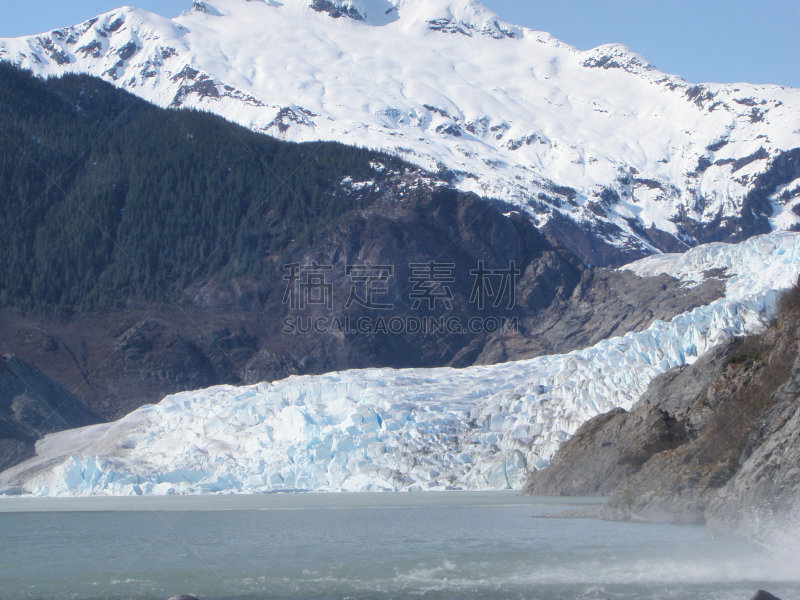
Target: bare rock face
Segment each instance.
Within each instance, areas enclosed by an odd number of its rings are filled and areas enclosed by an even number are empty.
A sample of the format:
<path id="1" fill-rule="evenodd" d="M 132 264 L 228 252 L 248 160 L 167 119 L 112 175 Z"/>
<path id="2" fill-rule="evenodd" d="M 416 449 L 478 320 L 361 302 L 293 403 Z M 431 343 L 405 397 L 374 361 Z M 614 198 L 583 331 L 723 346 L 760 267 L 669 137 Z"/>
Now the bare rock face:
<path id="1" fill-rule="evenodd" d="M 637 471 L 656 453 L 679 446 L 686 442 L 686 434 L 682 425 L 665 412 L 647 404 L 640 404 L 629 413 L 619 408 L 590 420 L 586 423 L 562 447 L 547 468 L 530 474 L 522 493 L 527 495 L 546 496 L 606 496 Z"/>
<path id="2" fill-rule="evenodd" d="M 603 517 L 612 520 L 651 522 L 668 522 L 698 524 L 703 523 L 705 510 L 709 497 L 732 476 L 734 469 L 726 465 L 719 470 L 694 462 L 691 445 L 684 445 L 670 452 L 659 453 L 653 457 L 635 474 L 614 490 L 604 510 Z"/>
<path id="3" fill-rule="evenodd" d="M 256 383 L 264 381 L 274 381 L 284 379 L 292 375 L 296 375 L 302 373 L 302 367 L 293 359 L 291 355 L 274 353 L 266 350 L 260 350 L 255 356 L 246 363 L 242 375 L 242 380 L 247 383 Z"/>
<path id="4" fill-rule="evenodd" d="M 654 383 L 646 396 L 652 402 L 656 394 L 662 397 L 659 405 L 669 408 L 674 416 L 686 424 L 689 440 L 685 445 L 657 454 L 612 493 L 605 510 L 605 518 L 620 520 L 707 523 L 715 530 L 736 528 L 747 511 L 757 510 L 786 513 L 800 491 L 800 471 L 794 466 L 798 464 L 798 367 L 797 322 L 788 316 L 761 335 L 739 340 L 680 373 L 672 372 Z M 692 405 L 693 384 L 697 390 L 705 384 L 705 390 Z"/>
<path id="5" fill-rule="evenodd" d="M 754 596 L 751 600 L 781 600 L 772 594 L 763 590 L 759 590 Z"/>
<path id="6" fill-rule="evenodd" d="M 645 329 L 656 320 L 669 320 L 679 314 L 713 302 L 723 295 L 725 284 L 723 280 L 713 278 L 694 288 L 687 288 L 678 281 L 666 275 L 650 278 L 641 278 L 630 272 L 604 269 L 591 269 L 584 272 L 579 283 L 566 298 L 557 298 L 548 306 L 539 308 L 524 320 L 526 335 L 495 337 L 484 340 L 476 340 L 479 344 L 477 352 L 471 347 L 458 356 L 449 366 L 469 366 L 459 361 L 463 355 L 477 356 L 472 364 L 492 364 L 509 360 L 521 360 L 549 354 L 559 354 L 591 346 L 607 338 Z M 535 297 L 542 295 L 535 289 L 527 289 L 527 297 Z"/>
<path id="7" fill-rule="evenodd" d="M 639 402 L 649 404 L 673 416 L 679 420 L 685 420 L 692 410 L 698 408 L 698 401 L 705 405 L 709 403 L 709 388 L 726 366 L 726 359 L 736 340 L 731 339 L 720 344 L 702 356 L 692 365 L 684 365 L 673 369 L 657 377 L 652 382 Z"/>
<path id="8" fill-rule="evenodd" d="M 67 390 L 47 377 L 37 369 L 16 356 L 0 356 L 0 472 L 34 455 L 34 442 L 47 434 L 98 423 L 102 420 Z"/>
<path id="9" fill-rule="evenodd" d="M 675 368 L 654 379 L 640 401 L 629 413 L 620 408 L 596 417 L 586 423 L 563 445 L 547 468 L 530 474 L 524 489 L 524 494 L 557 496 L 588 495 L 608 496 L 634 476 L 657 454 L 676 449 L 690 441 L 686 415 L 692 412 L 692 408 L 704 410 L 705 396 L 710 385 L 725 366 L 725 357 L 734 342 L 730 341 L 722 344 L 709 352 L 692 365 Z"/>
<path id="10" fill-rule="evenodd" d="M 754 513 L 761 515 L 774 515 L 787 514 L 794 509 L 800 496 L 800 400 L 800 357 L 794 364 L 790 380 L 782 386 L 774 396 L 775 404 L 757 423 L 749 438 L 742 457 L 743 464 L 733 478 L 716 495 L 710 503 L 705 516 L 711 530 L 724 530 L 738 527 Z"/>
<path id="11" fill-rule="evenodd" d="M 800 508 L 800 300 L 797 308 L 783 311 L 763 334 L 723 343 L 690 366 L 676 368 L 656 378 L 630 413 L 617 409 L 588 421 L 557 453 L 550 466 L 529 476 L 524 492 L 533 495 L 609 495 L 602 518 L 654 522 L 707 523 L 711 531 L 724 531 L 749 526 L 755 521 L 786 517 Z"/>

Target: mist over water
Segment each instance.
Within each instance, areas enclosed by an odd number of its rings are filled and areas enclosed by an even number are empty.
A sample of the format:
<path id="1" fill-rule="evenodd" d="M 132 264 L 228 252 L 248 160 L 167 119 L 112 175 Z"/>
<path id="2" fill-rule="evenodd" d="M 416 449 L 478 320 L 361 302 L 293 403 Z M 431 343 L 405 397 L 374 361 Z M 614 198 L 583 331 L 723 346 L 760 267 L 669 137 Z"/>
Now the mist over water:
<path id="1" fill-rule="evenodd" d="M 56 598 L 83 600 L 104 598 L 165 599 L 180 593 L 192 593 L 202 598 L 283 599 L 392 599 L 396 598 L 560 600 L 575 599 L 749 599 L 758 588 L 766 588 L 784 600 L 800 600 L 800 572 L 796 539 L 787 531 L 785 546 L 762 538 L 764 545 L 741 539 L 708 537 L 702 527 L 612 523 L 589 519 L 544 519 L 531 517 L 568 508 L 555 500 L 519 498 L 507 494 L 473 495 L 475 503 L 455 495 L 402 494 L 337 495 L 325 509 L 326 495 L 307 495 L 306 509 L 170 510 L 130 512 L 0 513 L 0 588 L 9 598 Z M 220 498 L 220 505 L 230 509 L 230 499 Z"/>

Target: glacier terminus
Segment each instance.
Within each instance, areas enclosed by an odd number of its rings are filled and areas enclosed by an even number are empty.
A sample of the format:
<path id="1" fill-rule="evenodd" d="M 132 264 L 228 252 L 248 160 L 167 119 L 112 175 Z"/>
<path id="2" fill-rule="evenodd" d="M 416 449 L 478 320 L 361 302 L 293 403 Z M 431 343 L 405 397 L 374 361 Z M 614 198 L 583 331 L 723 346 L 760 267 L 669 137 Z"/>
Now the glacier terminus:
<path id="1" fill-rule="evenodd" d="M 37 444 L 37 456 L 4 473 L 0 484 L 18 486 L 24 493 L 48 496 L 75 495 L 148 495 L 288 491 L 391 491 L 520 489 L 528 469 L 545 467 L 558 448 L 583 422 L 614 407 L 631 408 L 654 377 L 676 366 L 691 363 L 713 346 L 731 336 L 756 333 L 766 325 L 780 289 L 791 287 L 800 275 L 800 233 L 774 233 L 733 245 L 720 243 L 697 247 L 681 255 L 658 255 L 623 267 L 645 277 L 667 273 L 691 287 L 715 270 L 724 270 L 727 278 L 725 297 L 664 322 L 656 320 L 648 329 L 607 340 L 568 354 L 466 369 L 367 369 L 313 376 L 293 376 L 285 380 L 242 387 L 223 386 L 168 396 L 160 404 L 144 406 L 116 422 L 51 434 Z"/>

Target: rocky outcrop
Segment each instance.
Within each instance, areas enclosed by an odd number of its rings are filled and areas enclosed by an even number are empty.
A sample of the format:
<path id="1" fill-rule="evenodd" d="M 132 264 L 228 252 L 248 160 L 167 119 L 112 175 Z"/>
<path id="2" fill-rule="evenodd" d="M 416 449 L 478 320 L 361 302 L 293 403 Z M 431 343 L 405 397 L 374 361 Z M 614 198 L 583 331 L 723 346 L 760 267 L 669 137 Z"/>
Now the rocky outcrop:
<path id="1" fill-rule="evenodd" d="M 338 2 L 334 2 L 330 0 L 312 0 L 310 7 L 317 12 L 324 12 L 329 14 L 333 18 L 347 17 L 359 21 L 364 21 L 365 17 L 350 3 Z"/>
<path id="2" fill-rule="evenodd" d="M 0 360 L 0 472 L 34 455 L 34 443 L 46 434 L 101 422 L 100 418 L 67 390 L 47 377 L 37 369 L 16 356 L 2 356 Z"/>
<path id="3" fill-rule="evenodd" d="M 685 442 L 686 436 L 684 426 L 666 413 L 648 404 L 640 404 L 630 412 L 618 408 L 588 421 L 562 447 L 547 468 L 534 472 L 529 476 L 523 489 L 523 494 L 537 496 L 607 496 L 630 476 L 637 472 L 645 462 L 658 452 L 678 446 Z"/>
<path id="4" fill-rule="evenodd" d="M 520 360 L 544 355 L 565 353 L 594 345 L 603 339 L 645 329 L 656 320 L 668 321 L 678 314 L 709 304 L 723 295 L 725 280 L 712 278 L 697 286 L 689 289 L 676 279 L 663 275 L 651 278 L 641 278 L 629 272 L 605 269 L 589 269 L 584 272 L 580 283 L 566 300 L 559 299 L 551 305 L 532 314 L 525 321 L 525 336 L 494 337 L 487 340 L 475 362 L 479 364 L 490 364 L 507 360 Z"/>
<path id="5" fill-rule="evenodd" d="M 775 404 L 756 424 L 748 439 L 742 458 L 743 463 L 731 480 L 713 497 L 704 515 L 712 531 L 735 528 L 750 517 L 786 514 L 795 508 L 800 498 L 800 400 L 800 357 L 794 365 L 789 381 L 783 385 L 773 397 Z"/>
<path id="6" fill-rule="evenodd" d="M 690 413 L 705 406 L 717 396 L 709 388 L 727 366 L 728 355 L 737 344 L 736 340 L 730 339 L 723 342 L 702 356 L 693 364 L 680 366 L 665 373 L 654 379 L 639 402 L 654 406 L 681 421 L 685 421 Z M 690 428 L 690 434 L 695 430 Z"/>
<path id="7" fill-rule="evenodd" d="M 546 469 L 531 472 L 522 493 L 539 496 L 607 496 L 633 476 L 655 455 L 666 450 L 678 448 L 690 441 L 685 416 L 698 401 L 725 365 L 725 357 L 734 342 L 728 341 L 705 354 L 694 364 L 675 368 L 655 378 L 636 406 L 629 412 L 619 408 L 589 420 L 563 445 Z"/>
<path id="8" fill-rule="evenodd" d="M 726 352 L 723 368 L 694 405 L 688 408 L 676 401 L 673 415 L 685 423 L 690 440 L 676 449 L 657 454 L 613 492 L 606 508 L 606 517 L 621 520 L 685 522 L 690 523 L 713 522 L 716 528 L 736 527 L 741 516 L 749 510 L 768 507 L 784 513 L 800 492 L 800 479 L 790 466 L 800 450 L 789 429 L 781 427 L 798 407 L 798 396 L 792 368 L 798 360 L 798 330 L 795 316 L 785 316 L 761 336 L 740 340 Z M 667 389 L 667 396 L 677 400 L 685 387 L 677 377 L 675 383 Z M 788 478 L 775 480 L 775 466 L 785 462 Z"/>
<path id="9" fill-rule="evenodd" d="M 547 468 L 529 475 L 524 492 L 536 495 L 610 495 L 603 517 L 618 520 L 705 523 L 714 531 L 741 528 L 746 521 L 769 519 L 796 511 L 800 488 L 800 285 L 783 295 L 780 314 L 762 335 L 732 340 L 715 348 L 692 365 L 676 368 L 652 380 L 648 390 L 629 413 L 618 409 L 590 420 L 561 448 Z"/>
<path id="10" fill-rule="evenodd" d="M 697 464 L 694 460 L 691 445 L 684 445 L 670 452 L 659 453 L 646 462 L 640 470 L 613 491 L 604 512 L 604 517 L 613 520 L 655 522 L 702 523 L 709 496 L 732 475 L 731 467 L 723 467 L 721 472 L 716 472 L 704 464 Z"/>
<path id="11" fill-rule="evenodd" d="M 763 590 L 759 590 L 754 596 L 751 600 L 781 600 L 772 594 Z"/>

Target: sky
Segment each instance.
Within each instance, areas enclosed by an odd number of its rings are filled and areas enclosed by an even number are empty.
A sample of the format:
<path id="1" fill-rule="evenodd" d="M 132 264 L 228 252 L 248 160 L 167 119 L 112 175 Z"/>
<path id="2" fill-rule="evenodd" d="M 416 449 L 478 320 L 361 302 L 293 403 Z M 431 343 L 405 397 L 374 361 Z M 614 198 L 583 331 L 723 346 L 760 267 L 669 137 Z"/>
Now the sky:
<path id="1" fill-rule="evenodd" d="M 607 43 L 622 43 L 642 55 L 662 71 L 683 76 L 688 82 L 746 82 L 760 84 L 770 83 L 800 88 L 800 0 L 483 0 L 483 4 L 508 21 L 550 33 L 561 40 L 583 50 Z M 0 0 L 0 37 L 30 35 L 78 23 L 126 3 L 173 18 L 191 5 L 188 0 Z"/>

